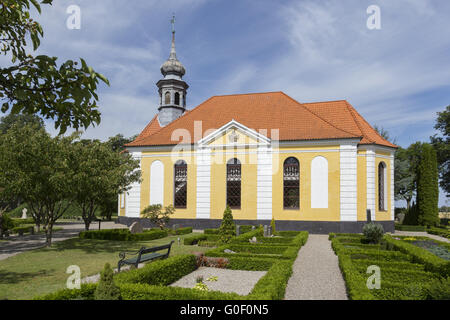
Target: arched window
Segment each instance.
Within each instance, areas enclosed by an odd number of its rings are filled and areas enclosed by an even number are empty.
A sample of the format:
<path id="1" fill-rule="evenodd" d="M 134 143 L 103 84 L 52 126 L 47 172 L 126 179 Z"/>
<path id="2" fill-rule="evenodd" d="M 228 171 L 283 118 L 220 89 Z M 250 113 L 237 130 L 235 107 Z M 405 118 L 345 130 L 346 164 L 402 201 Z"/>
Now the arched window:
<path id="1" fill-rule="evenodd" d="M 284 161 L 283 170 L 283 205 L 284 209 L 299 209 L 299 161 L 293 157 L 289 157 Z"/>
<path id="2" fill-rule="evenodd" d="M 180 103 L 180 95 L 177 91 L 175 94 L 175 105 L 179 105 Z"/>
<path id="3" fill-rule="evenodd" d="M 226 203 L 232 208 L 239 209 L 241 206 L 241 164 L 239 160 L 234 158 L 227 161 L 227 196 Z"/>
<path id="4" fill-rule="evenodd" d="M 165 95 L 165 103 L 166 105 L 170 104 L 170 98 L 171 98 L 170 96 L 170 92 L 166 92 Z"/>
<path id="5" fill-rule="evenodd" d="M 386 194 L 385 190 L 386 172 L 386 166 L 384 162 L 380 162 L 378 166 L 378 201 L 379 211 L 385 211 L 387 206 L 386 205 Z"/>
<path id="6" fill-rule="evenodd" d="M 186 161 L 180 160 L 175 163 L 174 168 L 174 208 L 187 208 L 187 166 Z"/>

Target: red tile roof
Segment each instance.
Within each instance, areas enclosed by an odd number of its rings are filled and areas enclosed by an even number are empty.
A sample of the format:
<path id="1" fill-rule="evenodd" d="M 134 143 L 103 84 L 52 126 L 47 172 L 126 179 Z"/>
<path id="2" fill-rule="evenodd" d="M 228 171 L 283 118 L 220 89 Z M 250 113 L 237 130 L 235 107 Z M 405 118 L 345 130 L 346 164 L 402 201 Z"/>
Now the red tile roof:
<path id="1" fill-rule="evenodd" d="M 275 134 L 272 138 L 272 129 L 278 129 L 279 134 L 278 141 L 362 138 L 360 144 L 377 144 L 390 147 L 397 147 L 381 137 L 356 111 L 346 100 L 329 102 L 309 103 L 302 104 L 293 99 L 282 92 L 213 96 L 195 108 L 187 112 L 181 117 L 164 127 L 160 126 L 156 116 L 151 121 L 136 139 L 127 147 L 142 146 L 174 145 L 180 142 L 172 137 L 173 130 L 182 129 L 187 130 L 192 138 L 191 143 L 195 143 L 205 136 L 205 130 L 217 129 L 234 119 L 234 120 L 271 138 L 276 139 Z M 194 121 L 202 121 L 202 135 L 194 134 Z M 259 130 L 268 130 L 266 134 Z"/>

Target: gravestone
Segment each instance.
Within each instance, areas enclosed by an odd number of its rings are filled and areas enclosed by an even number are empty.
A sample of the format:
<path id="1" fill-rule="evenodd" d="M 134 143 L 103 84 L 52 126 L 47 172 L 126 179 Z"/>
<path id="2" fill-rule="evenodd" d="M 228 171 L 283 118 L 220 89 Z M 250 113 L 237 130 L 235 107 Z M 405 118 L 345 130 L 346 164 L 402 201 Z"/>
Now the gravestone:
<path id="1" fill-rule="evenodd" d="M 237 225 L 236 228 L 236 236 L 239 236 L 240 234 L 240 225 Z"/>
<path id="2" fill-rule="evenodd" d="M 130 225 L 129 229 L 132 234 L 141 233 L 143 232 L 143 228 L 141 224 L 142 223 L 140 223 L 136 221 L 137 222 L 133 222 L 131 226 Z"/>
<path id="3" fill-rule="evenodd" d="M 229 249 L 225 249 L 224 252 L 224 253 L 228 253 L 232 254 L 237 253 Z"/>
<path id="4" fill-rule="evenodd" d="M 268 237 L 268 226 L 266 225 L 264 225 L 264 226 L 263 230 L 264 228 L 263 235 L 264 237 Z"/>
<path id="5" fill-rule="evenodd" d="M 251 238 L 253 239 L 249 239 L 249 242 L 252 243 L 257 243 L 257 238 L 255 237 Z"/>
<path id="6" fill-rule="evenodd" d="M 174 224 L 172 227 L 173 230 L 175 230 L 179 229 L 179 224 Z"/>
<path id="7" fill-rule="evenodd" d="M 28 212 L 27 208 L 23 208 L 22 213 L 22 217 L 20 218 L 24 219 L 27 219 L 27 210 Z"/>
<path id="8" fill-rule="evenodd" d="M 270 225 L 269 225 L 267 229 L 267 237 L 271 237 L 272 235 L 272 229 Z"/>
<path id="9" fill-rule="evenodd" d="M 252 232 L 255 228 L 255 226 L 252 226 L 251 228 Z"/>

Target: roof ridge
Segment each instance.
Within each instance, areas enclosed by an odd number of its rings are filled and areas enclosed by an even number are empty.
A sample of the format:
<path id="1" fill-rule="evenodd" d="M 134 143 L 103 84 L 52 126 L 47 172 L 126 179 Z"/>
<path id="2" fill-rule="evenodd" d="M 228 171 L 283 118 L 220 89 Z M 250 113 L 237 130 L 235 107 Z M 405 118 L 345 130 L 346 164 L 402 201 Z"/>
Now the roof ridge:
<path id="1" fill-rule="evenodd" d="M 359 118 L 367 124 L 375 133 L 379 137 L 384 141 L 385 141 L 393 146 L 397 146 L 396 145 L 386 139 L 377 132 L 377 130 L 376 130 L 364 119 L 352 105 L 347 102 L 348 107 L 350 107 L 357 115 L 358 113 Z M 374 144 L 377 144 L 376 141 L 375 141 L 371 139 L 367 136 L 365 137 Z M 357 123 L 358 125 L 358 121 L 356 121 Z"/>
<path id="2" fill-rule="evenodd" d="M 281 91 L 270 91 L 266 92 L 261 92 L 247 93 L 233 94 L 215 95 L 210 98 L 217 97 L 221 97 L 234 96 L 251 95 L 260 95 L 267 94 L 280 93 L 285 94 Z"/>
<path id="3" fill-rule="evenodd" d="M 341 102 L 342 101 L 347 102 L 347 100 L 345 99 L 340 99 L 336 100 L 324 101 L 308 102 L 301 103 L 303 104 L 312 104 L 327 103 Z"/>
<path id="4" fill-rule="evenodd" d="M 349 101 L 345 101 L 346 103 L 347 110 L 348 110 L 354 120 L 362 135 L 371 142 L 374 143 L 375 141 L 371 140 L 369 136 L 365 134 L 365 132 L 361 126 L 360 125 L 356 118 L 355 114 L 353 112 L 354 108 L 347 102 Z"/>
<path id="5" fill-rule="evenodd" d="M 354 133 L 351 133 L 345 130 L 339 128 L 334 125 L 311 110 L 307 108 L 304 104 L 297 101 L 291 97 L 284 93 L 283 93 L 284 95 L 299 105 L 312 114 L 323 121 L 331 126 L 336 129 L 340 131 L 352 135 L 350 136 L 355 136 Z M 361 137 L 362 139 L 362 136 Z"/>

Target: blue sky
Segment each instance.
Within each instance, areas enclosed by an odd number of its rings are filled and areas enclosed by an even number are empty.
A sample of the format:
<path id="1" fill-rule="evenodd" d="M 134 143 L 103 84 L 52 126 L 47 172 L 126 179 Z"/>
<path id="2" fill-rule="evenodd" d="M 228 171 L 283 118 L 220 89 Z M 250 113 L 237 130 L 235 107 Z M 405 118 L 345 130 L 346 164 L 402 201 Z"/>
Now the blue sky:
<path id="1" fill-rule="evenodd" d="M 99 90 L 102 119 L 100 126 L 88 129 L 84 137 L 104 139 L 118 133 L 130 136 L 140 132 L 157 111 L 158 101 L 156 83 L 162 77 L 158 68 L 169 56 L 171 33 L 170 20 L 173 12 L 176 16 L 176 38 L 177 56 L 186 68 L 185 80 L 189 85 L 187 102 L 189 110 L 213 95 L 271 91 L 282 91 L 301 102 L 347 99 L 372 125 L 383 126 L 403 148 L 416 141 L 427 141 L 434 132 L 436 113 L 450 104 L 450 18 L 450 2 L 445 0 L 304 0 L 290 1 L 254 0 L 169 0 L 165 1 L 147 0 L 120 1 L 116 0 L 58 0 L 52 7 L 44 6 L 42 15 L 36 18 L 43 26 L 45 34 L 39 52 L 57 56 L 61 60 L 83 58 L 97 71 L 109 78 L 111 86 L 102 85 Z M 81 30 L 71 30 L 66 27 L 67 6 L 77 4 L 81 10 Z M 369 16 L 366 11 L 369 5 L 378 5 L 381 10 L 381 30 L 369 30 L 365 24 Z M 48 122 L 48 130 L 54 133 L 53 124 Z M 440 205 L 445 204 L 445 198 L 441 196 Z"/>

